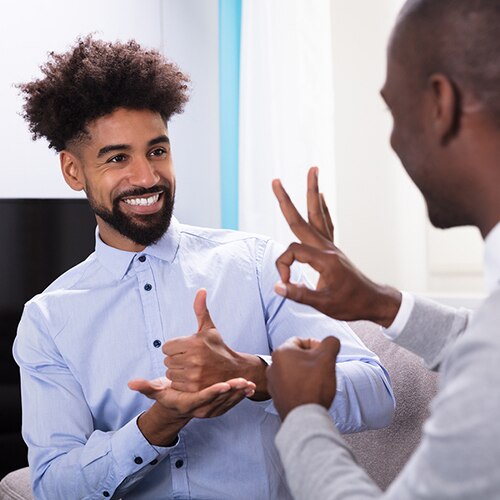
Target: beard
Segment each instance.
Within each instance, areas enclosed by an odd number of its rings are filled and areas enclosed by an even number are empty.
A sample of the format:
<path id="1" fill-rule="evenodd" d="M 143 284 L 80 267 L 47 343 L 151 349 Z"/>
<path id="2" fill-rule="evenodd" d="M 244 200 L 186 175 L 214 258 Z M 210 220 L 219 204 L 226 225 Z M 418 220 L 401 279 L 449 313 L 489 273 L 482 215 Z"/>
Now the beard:
<path id="1" fill-rule="evenodd" d="M 174 194 L 168 185 L 161 185 L 150 188 L 135 188 L 123 193 L 113 200 L 112 211 L 98 204 L 89 189 L 87 189 L 87 198 L 90 206 L 93 212 L 122 235 L 134 242 L 140 245 L 147 247 L 159 241 L 169 228 L 173 212 L 174 204 Z M 132 215 L 124 213 L 121 209 L 120 202 L 123 198 L 157 193 L 162 192 L 161 196 L 164 198 L 161 210 L 153 214 L 142 215 L 136 214 Z"/>

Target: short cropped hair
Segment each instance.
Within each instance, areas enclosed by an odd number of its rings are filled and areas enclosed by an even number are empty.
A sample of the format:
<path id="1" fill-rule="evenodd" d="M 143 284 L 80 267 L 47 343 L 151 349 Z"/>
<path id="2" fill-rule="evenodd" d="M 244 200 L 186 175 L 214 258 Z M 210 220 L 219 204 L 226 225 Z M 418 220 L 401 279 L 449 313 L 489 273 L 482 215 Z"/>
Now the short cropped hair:
<path id="1" fill-rule="evenodd" d="M 65 149 L 70 141 L 81 139 L 86 135 L 86 127 L 91 121 L 108 114 L 120 107 L 132 109 L 147 109 L 159 113 L 166 123 L 173 114 L 181 113 L 188 98 L 189 79 L 174 63 L 170 62 L 157 50 L 146 50 L 135 41 L 112 43 L 95 39 L 91 35 L 78 39 L 68 52 L 57 54 L 51 51 L 48 61 L 40 67 L 44 76 L 31 82 L 19 84 L 19 88 L 24 97 L 23 116 L 28 123 L 34 140 L 43 137 L 49 141 L 49 147 L 59 152 Z"/>
<path id="2" fill-rule="evenodd" d="M 392 46 L 394 56 L 413 70 L 417 85 L 424 85 L 432 73 L 444 73 L 456 86 L 472 95 L 481 103 L 496 123 L 500 126 L 500 0 L 408 0 L 403 7 L 394 33 Z"/>

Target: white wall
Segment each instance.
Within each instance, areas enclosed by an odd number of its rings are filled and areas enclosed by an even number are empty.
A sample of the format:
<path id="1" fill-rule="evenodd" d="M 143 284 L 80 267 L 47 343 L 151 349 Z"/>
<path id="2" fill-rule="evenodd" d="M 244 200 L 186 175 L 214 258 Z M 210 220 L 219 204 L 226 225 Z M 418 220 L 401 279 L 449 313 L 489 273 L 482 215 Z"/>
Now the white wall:
<path id="1" fill-rule="evenodd" d="M 389 283 L 401 288 L 448 297 L 463 294 L 470 296 L 483 292 L 482 265 L 482 245 L 476 229 L 462 228 L 447 231 L 438 231 L 430 226 L 422 197 L 407 175 L 390 147 L 389 141 L 392 119 L 379 93 L 385 79 L 386 49 L 388 37 L 403 0 L 380 0 L 374 3 L 363 0 L 332 0 L 332 35 L 335 75 L 335 157 L 337 184 L 335 221 L 337 228 L 338 242 L 355 263 L 375 280 Z"/>
<path id="2" fill-rule="evenodd" d="M 62 0 L 26 0 L 21 2 L 11 1 L 2 2 L 2 15 L 0 19 L 0 46 L 2 50 L 2 70 L 0 74 L 0 134 L 3 154 L 0 169 L 3 181 L 0 185 L 0 198 L 10 197 L 41 198 L 83 196 L 69 189 L 62 179 L 56 154 L 48 150 L 45 140 L 32 141 L 26 124 L 20 116 L 22 102 L 13 84 L 30 80 L 41 75 L 37 67 L 45 62 L 49 51 L 63 51 L 72 45 L 77 36 L 93 32 L 100 38 L 111 40 L 133 38 L 148 47 L 165 48 L 168 57 L 179 63 L 193 78 L 193 101 L 187 105 L 185 114 L 175 119 L 170 128 L 180 184 L 176 213 L 183 220 L 198 224 L 219 225 L 218 158 L 217 42 L 217 0 L 199 2 L 184 0 L 88 0 L 81 2 L 69 2 Z"/>
<path id="3" fill-rule="evenodd" d="M 220 227 L 220 145 L 219 122 L 219 77 L 218 54 L 218 0 L 162 0 L 163 15 L 164 53 L 178 64 L 184 72 L 188 73 L 192 81 L 192 89 L 191 98 L 183 115 L 173 118 L 170 129 L 177 180 L 176 215 L 185 223 L 215 227 Z"/>

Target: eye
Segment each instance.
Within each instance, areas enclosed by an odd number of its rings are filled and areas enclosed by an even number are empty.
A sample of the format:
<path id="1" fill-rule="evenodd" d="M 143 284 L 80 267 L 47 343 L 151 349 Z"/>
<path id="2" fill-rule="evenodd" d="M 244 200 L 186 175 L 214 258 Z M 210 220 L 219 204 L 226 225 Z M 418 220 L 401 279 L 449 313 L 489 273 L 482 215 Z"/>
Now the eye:
<path id="1" fill-rule="evenodd" d="M 152 150 L 149 154 L 150 156 L 157 157 L 162 157 L 167 155 L 167 151 L 164 147 L 160 147 Z"/>
<path id="2" fill-rule="evenodd" d="M 127 158 L 128 157 L 124 154 L 117 154 L 109 159 L 108 161 L 107 159 L 107 163 L 120 163 L 126 160 Z"/>

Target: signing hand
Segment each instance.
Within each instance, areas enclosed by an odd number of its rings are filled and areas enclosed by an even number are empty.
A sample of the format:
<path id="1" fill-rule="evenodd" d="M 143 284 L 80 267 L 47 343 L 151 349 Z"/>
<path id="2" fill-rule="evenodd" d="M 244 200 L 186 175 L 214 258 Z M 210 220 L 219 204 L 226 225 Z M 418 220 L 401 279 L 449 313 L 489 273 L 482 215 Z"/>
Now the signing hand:
<path id="1" fill-rule="evenodd" d="M 356 268 L 334 243 L 334 228 L 331 217 L 323 196 L 318 190 L 318 167 L 312 167 L 308 172 L 307 191 L 308 223 L 302 218 L 279 180 L 275 179 L 272 185 L 274 193 L 278 200 L 283 214 L 293 232 L 302 243 L 292 243 L 284 253 L 278 258 L 276 263 L 282 282 L 277 284 L 275 288 L 277 293 L 295 301 L 308 304 L 327 315 L 334 318 L 348 321 L 364 319 L 376 322 L 386 327 L 392 323 L 399 309 L 401 298 L 400 292 L 390 287 L 374 283 Z M 290 282 L 290 267 L 295 260 L 311 265 L 319 274 L 319 279 L 315 290 Z"/>
<path id="2" fill-rule="evenodd" d="M 299 406 L 312 403 L 319 404 L 329 409 L 335 396 L 336 388 L 335 368 L 336 358 L 340 348 L 340 343 L 337 338 L 330 336 L 320 341 L 312 339 L 291 338 L 276 350 L 272 354 L 273 364 L 267 368 L 268 388 L 280 416 L 283 421 L 291 410 Z"/>
<path id="3" fill-rule="evenodd" d="M 169 446 L 174 442 L 179 431 L 184 426 L 193 418 L 207 418 L 219 416 L 226 412 L 240 402 L 243 398 L 252 396 L 255 391 L 255 384 L 241 378 L 234 379 L 212 385 L 200 391 L 194 392 L 182 392 L 172 388 L 172 382 L 164 377 L 153 380 L 136 379 L 127 383 L 130 389 L 140 392 L 155 402 L 152 407 L 141 415 L 138 420 L 138 425 L 142 433 L 150 443 L 160 446 Z"/>
<path id="4" fill-rule="evenodd" d="M 165 364 L 168 369 L 167 376 L 172 382 L 172 388 L 180 391 L 191 392 L 196 392 L 219 382 L 240 377 L 253 381 L 256 385 L 256 392 L 255 399 L 267 399 L 267 395 L 265 371 L 266 365 L 261 359 L 253 355 L 236 352 L 226 345 L 211 318 L 206 303 L 207 293 L 205 289 L 201 289 L 197 292 L 194 302 L 194 311 L 198 321 L 198 330 L 194 335 L 172 339 L 163 344 L 163 352 L 166 356 Z"/>

